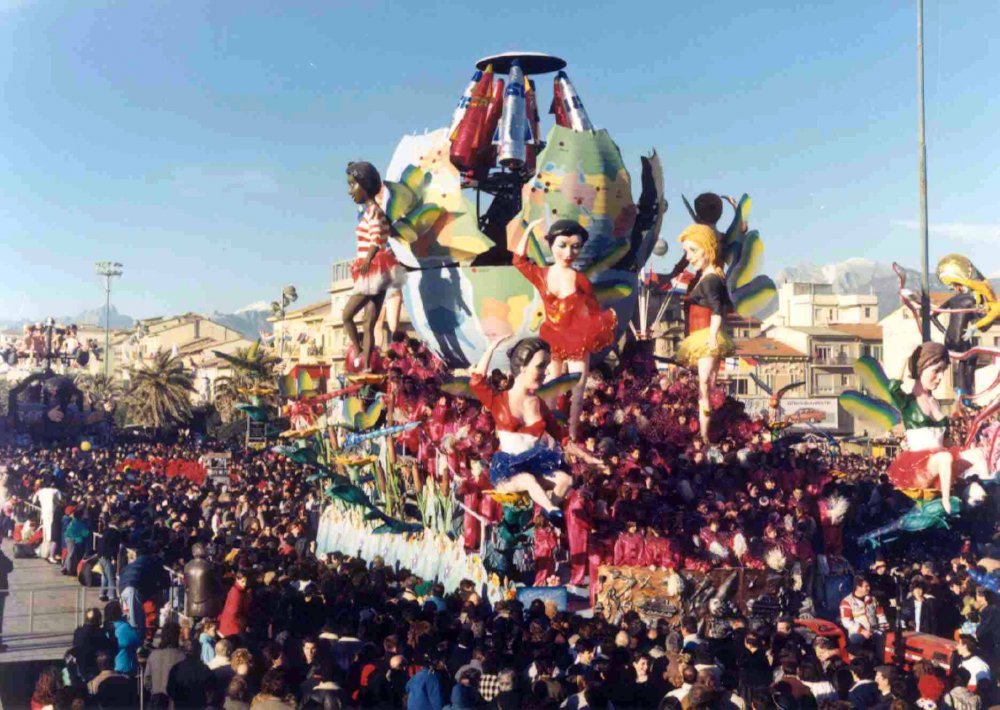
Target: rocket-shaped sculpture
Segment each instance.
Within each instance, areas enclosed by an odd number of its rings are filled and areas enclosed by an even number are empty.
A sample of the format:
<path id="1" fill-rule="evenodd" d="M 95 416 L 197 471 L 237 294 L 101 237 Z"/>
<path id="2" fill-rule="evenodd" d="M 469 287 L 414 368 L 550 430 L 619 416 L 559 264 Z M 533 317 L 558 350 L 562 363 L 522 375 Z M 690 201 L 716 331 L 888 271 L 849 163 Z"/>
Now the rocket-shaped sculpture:
<path id="1" fill-rule="evenodd" d="M 472 93 L 469 105 L 452 136 L 450 158 L 453 165 L 461 171 L 468 171 L 474 169 L 476 156 L 481 146 L 487 142 L 490 136 L 483 133 L 484 122 L 491 95 L 493 80 L 493 72 L 491 64 L 483 73 Z"/>
<path id="2" fill-rule="evenodd" d="M 525 78 L 519 62 L 515 60 L 512 64 L 505 93 L 502 117 L 494 141 L 498 146 L 498 163 L 512 170 L 522 167 L 527 157 L 527 145 L 532 139 L 525 103 Z"/>
<path id="3" fill-rule="evenodd" d="M 537 108 L 537 96 L 534 83 L 529 77 L 525 81 L 526 88 L 525 95 L 525 103 L 528 122 L 532 137 L 532 141 L 528 145 L 526 150 L 527 154 L 525 164 L 526 169 L 530 172 L 534 174 L 535 164 L 535 159 L 540 149 L 540 120 Z"/>
<path id="4" fill-rule="evenodd" d="M 496 165 L 496 148 L 491 141 L 496 132 L 502 113 L 505 88 L 505 81 L 499 77 L 494 81 L 492 97 L 488 106 L 481 133 L 482 139 L 478 141 L 479 151 L 475 159 L 476 169 L 490 169 Z"/>
<path id="5" fill-rule="evenodd" d="M 453 113 L 453 117 L 449 129 L 449 137 L 454 138 L 454 134 L 458 126 L 465 114 L 470 104 L 474 90 L 482 77 L 483 72 L 477 69 L 468 85 L 460 98 L 458 103 Z"/>
<path id="6" fill-rule="evenodd" d="M 549 113 L 554 115 L 556 125 L 566 128 L 571 128 L 563 99 L 561 84 L 558 77 L 554 80 L 553 95 L 553 99 L 550 108 Z"/>
<path id="7" fill-rule="evenodd" d="M 594 131 L 593 125 L 574 86 L 564 71 L 559 71 L 556 76 L 555 81 L 556 86 L 561 93 L 562 101 L 569 123 L 569 127 L 578 132 Z"/>

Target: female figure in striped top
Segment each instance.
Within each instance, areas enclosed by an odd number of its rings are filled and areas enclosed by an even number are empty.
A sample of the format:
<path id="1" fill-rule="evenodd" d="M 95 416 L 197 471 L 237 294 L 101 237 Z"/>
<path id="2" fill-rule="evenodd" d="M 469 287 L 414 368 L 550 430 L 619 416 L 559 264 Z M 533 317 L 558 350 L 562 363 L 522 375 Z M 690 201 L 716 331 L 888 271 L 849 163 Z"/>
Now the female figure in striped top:
<path id="1" fill-rule="evenodd" d="M 346 169 L 349 195 L 355 203 L 363 207 L 355 232 L 357 240 L 357 256 L 351 267 L 351 274 L 354 281 L 353 294 L 346 304 L 342 315 L 344 328 L 353 346 L 353 362 L 348 362 L 349 370 L 370 370 L 370 358 L 374 342 L 375 325 L 389 289 L 399 281 L 401 269 L 388 244 L 391 229 L 387 218 L 376 202 L 376 198 L 382 187 L 382 180 L 376 168 L 368 162 L 350 162 Z M 364 309 L 364 338 L 362 342 L 353 318 Z"/>

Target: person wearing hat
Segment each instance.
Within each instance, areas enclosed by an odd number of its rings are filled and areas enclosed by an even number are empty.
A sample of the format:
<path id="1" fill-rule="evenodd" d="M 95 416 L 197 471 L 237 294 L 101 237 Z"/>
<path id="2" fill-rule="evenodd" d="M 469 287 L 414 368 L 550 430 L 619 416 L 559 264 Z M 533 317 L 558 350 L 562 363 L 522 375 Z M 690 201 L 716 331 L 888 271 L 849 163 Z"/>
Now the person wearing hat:
<path id="1" fill-rule="evenodd" d="M 584 390 L 588 376 L 590 356 L 614 345 L 617 317 L 613 310 L 602 308 L 587 276 L 573 267 L 589 237 L 587 230 L 574 220 L 562 219 L 553 223 L 545 236 L 553 259 L 552 266 L 541 267 L 526 255 L 531 234 L 538 221 L 526 227 L 514 251 L 513 264 L 537 290 L 542 300 L 545 316 L 538 335 L 551 346 L 552 356 L 549 368 L 548 380 L 568 372 L 580 372 L 580 379 L 572 393 L 569 422 L 569 434 L 574 441 L 579 435 Z"/>

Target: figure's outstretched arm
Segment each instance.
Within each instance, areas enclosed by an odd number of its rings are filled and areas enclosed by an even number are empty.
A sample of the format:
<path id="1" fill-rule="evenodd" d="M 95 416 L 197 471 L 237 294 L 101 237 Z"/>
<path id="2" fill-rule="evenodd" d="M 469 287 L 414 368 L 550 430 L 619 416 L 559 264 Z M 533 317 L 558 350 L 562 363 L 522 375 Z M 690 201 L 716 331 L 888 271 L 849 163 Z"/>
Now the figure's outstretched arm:
<path id="1" fill-rule="evenodd" d="M 511 336 L 507 335 L 495 338 L 491 341 L 483 355 L 479 361 L 474 367 L 470 369 L 470 374 L 480 375 L 485 377 L 488 373 L 489 369 L 489 365 L 496 350 L 501 344 L 510 339 Z"/>
<path id="2" fill-rule="evenodd" d="M 527 246 L 531 235 L 535 228 L 545 220 L 539 219 L 528 224 L 525 228 L 517 244 L 513 253 L 517 256 L 525 256 L 527 250 Z"/>

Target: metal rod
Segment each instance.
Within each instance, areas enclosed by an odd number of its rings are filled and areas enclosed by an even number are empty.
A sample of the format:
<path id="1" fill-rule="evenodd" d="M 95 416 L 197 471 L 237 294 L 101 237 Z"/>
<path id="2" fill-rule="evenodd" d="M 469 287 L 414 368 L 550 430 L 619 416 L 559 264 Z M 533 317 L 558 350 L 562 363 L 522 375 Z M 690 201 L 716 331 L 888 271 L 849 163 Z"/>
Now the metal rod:
<path id="1" fill-rule="evenodd" d="M 924 72 L 923 37 L 923 0 L 918 0 L 917 9 L 918 99 L 919 182 L 920 202 L 921 273 L 921 332 L 923 341 L 931 341 L 930 324 L 929 244 L 927 192 L 927 175 L 925 129 Z"/>
<path id="2" fill-rule="evenodd" d="M 34 590 L 29 590 L 29 598 L 28 615 L 29 619 L 28 623 L 29 625 L 28 632 L 29 634 L 34 632 L 33 625 L 34 593 Z"/>

